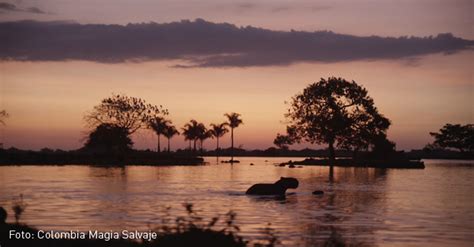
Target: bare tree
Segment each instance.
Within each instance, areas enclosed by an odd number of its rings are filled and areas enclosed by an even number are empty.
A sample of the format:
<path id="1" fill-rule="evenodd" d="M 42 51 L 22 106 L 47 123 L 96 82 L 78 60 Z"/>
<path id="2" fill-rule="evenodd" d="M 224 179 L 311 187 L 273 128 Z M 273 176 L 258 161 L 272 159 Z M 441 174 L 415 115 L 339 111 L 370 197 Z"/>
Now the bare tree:
<path id="1" fill-rule="evenodd" d="M 139 129 L 147 126 L 151 119 L 155 118 L 158 116 L 167 115 L 168 111 L 161 106 L 158 106 L 146 103 L 146 101 L 140 98 L 126 96 L 126 95 L 115 94 L 110 97 L 103 99 L 100 104 L 94 107 L 94 109 L 85 116 L 85 120 L 89 126 L 89 127 L 94 128 L 102 124 L 112 124 L 119 127 L 124 128 L 131 134 L 135 133 Z"/>

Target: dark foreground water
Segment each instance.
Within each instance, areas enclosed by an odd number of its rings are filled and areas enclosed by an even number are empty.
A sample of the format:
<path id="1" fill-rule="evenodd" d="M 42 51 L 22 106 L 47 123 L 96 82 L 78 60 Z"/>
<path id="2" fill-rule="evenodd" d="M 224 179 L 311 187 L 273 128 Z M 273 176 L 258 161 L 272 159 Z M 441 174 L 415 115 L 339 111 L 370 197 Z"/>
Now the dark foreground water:
<path id="1" fill-rule="evenodd" d="M 21 221 L 43 229 L 66 230 L 147 230 L 158 224 L 167 212 L 176 215 L 184 214 L 182 204 L 186 202 L 193 203 L 199 214 L 206 219 L 234 210 L 237 214 L 237 224 L 241 227 L 242 235 L 250 239 L 262 238 L 262 231 L 269 222 L 284 246 L 312 246 L 329 242 L 340 241 L 350 245 L 379 246 L 474 246 L 474 163 L 469 161 L 447 161 L 427 160 L 425 170 L 388 170 L 369 168 L 336 168 L 331 172 L 328 167 L 308 167 L 291 169 L 286 167 L 275 167 L 275 163 L 285 161 L 289 158 L 238 158 L 242 162 L 232 166 L 228 164 L 217 164 L 215 158 L 206 158 L 210 165 L 193 167 L 157 167 L 135 166 L 123 168 L 101 168 L 85 166 L 16 166 L 0 167 L 0 204 L 9 210 L 9 221 L 13 221 L 11 209 L 12 202 L 21 193 L 28 205 Z M 245 196 L 244 191 L 254 183 L 263 182 L 273 183 L 282 176 L 296 177 L 300 182 L 300 188 L 289 192 L 285 199 L 266 197 Z M 315 196 L 310 193 L 315 190 L 325 190 L 324 196 Z"/>

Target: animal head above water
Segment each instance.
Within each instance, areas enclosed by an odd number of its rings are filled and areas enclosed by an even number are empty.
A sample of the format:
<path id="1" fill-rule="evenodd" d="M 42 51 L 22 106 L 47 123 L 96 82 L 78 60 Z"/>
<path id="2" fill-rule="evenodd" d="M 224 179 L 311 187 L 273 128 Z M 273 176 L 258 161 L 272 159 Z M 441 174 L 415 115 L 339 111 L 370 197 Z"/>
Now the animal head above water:
<path id="1" fill-rule="evenodd" d="M 281 177 L 279 181 L 275 182 L 278 184 L 280 184 L 282 185 L 286 188 L 292 188 L 294 189 L 298 187 L 299 185 L 299 183 L 297 179 L 290 177 Z"/>

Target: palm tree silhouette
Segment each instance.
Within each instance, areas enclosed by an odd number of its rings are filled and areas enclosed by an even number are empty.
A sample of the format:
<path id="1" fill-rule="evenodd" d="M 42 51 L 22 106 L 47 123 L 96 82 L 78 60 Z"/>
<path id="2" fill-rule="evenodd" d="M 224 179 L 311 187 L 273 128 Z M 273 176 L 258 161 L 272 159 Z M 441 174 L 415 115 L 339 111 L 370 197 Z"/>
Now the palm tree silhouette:
<path id="1" fill-rule="evenodd" d="M 163 135 L 167 138 L 168 150 L 168 154 L 170 151 L 170 140 L 173 136 L 178 135 L 180 134 L 175 127 L 176 126 L 171 125 L 167 125 L 163 132 Z"/>
<path id="2" fill-rule="evenodd" d="M 224 114 L 228 119 L 227 125 L 231 128 L 231 162 L 233 161 L 234 151 L 234 138 L 233 131 L 234 133 L 234 128 L 236 128 L 243 123 L 242 119 L 240 118 L 241 114 L 233 112 L 232 113 L 228 113 Z"/>
<path id="3" fill-rule="evenodd" d="M 193 150 L 195 153 L 196 149 L 196 144 L 198 139 L 199 141 L 200 136 L 203 136 L 206 131 L 207 131 L 205 125 L 193 119 L 188 123 L 186 123 L 183 129 L 183 135 L 185 136 L 185 140 L 193 141 Z M 191 148 L 191 143 L 190 145 L 190 150 Z"/>
<path id="4" fill-rule="evenodd" d="M 161 134 L 163 134 L 168 125 L 171 124 L 171 121 L 159 116 L 156 116 L 156 117 L 150 120 L 148 124 L 149 128 L 153 130 L 156 134 L 158 138 L 157 146 L 157 150 L 158 154 L 161 150 L 160 143 L 160 138 Z"/>
<path id="5" fill-rule="evenodd" d="M 205 124 L 200 124 L 199 127 L 200 127 L 198 131 L 198 138 L 200 142 L 200 149 L 201 155 L 203 152 L 203 142 L 207 139 L 212 137 L 212 133 L 208 130 L 207 129 L 204 125 Z"/>
<path id="6" fill-rule="evenodd" d="M 218 158 L 219 154 L 219 138 L 225 135 L 228 131 L 228 130 L 226 127 L 227 123 L 223 123 L 219 124 L 211 124 L 211 128 L 210 132 L 212 135 L 212 137 L 215 137 L 217 142 L 216 149 L 216 155 Z"/>
<path id="7" fill-rule="evenodd" d="M 190 125 L 186 124 L 182 129 L 182 133 L 184 137 L 185 141 L 189 141 L 189 148 L 187 149 L 191 150 L 191 143 L 194 139 L 192 131 L 193 131 Z"/>

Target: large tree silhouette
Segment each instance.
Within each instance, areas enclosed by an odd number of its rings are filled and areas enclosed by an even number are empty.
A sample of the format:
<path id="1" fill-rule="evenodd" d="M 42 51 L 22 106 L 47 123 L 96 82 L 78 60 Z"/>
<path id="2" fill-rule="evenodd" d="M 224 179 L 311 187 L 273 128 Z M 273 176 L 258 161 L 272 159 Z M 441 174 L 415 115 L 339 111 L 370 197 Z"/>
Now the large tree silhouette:
<path id="1" fill-rule="evenodd" d="M 171 125 L 171 123 L 169 123 L 165 128 L 163 132 L 163 134 L 167 139 L 168 148 L 168 152 L 170 152 L 170 140 L 173 136 L 178 135 L 179 135 L 179 133 L 176 128 L 175 126 Z"/>
<path id="2" fill-rule="evenodd" d="M 118 153 L 130 150 L 133 144 L 132 140 L 129 137 L 128 131 L 126 128 L 118 126 L 111 124 L 101 124 L 90 133 L 84 147 L 89 150 L 92 150 L 98 152 L 114 153 Z"/>
<path id="3" fill-rule="evenodd" d="M 148 127 L 154 131 L 157 136 L 157 151 L 158 153 L 161 152 L 160 136 L 162 135 L 168 126 L 170 123 L 171 125 L 171 121 L 164 118 L 165 117 L 158 116 L 153 117 L 155 118 L 150 119 L 148 123 Z"/>
<path id="4" fill-rule="evenodd" d="M 351 82 L 341 78 L 330 77 L 327 80 L 322 78 L 319 82 L 313 83 L 306 87 L 303 92 L 296 95 L 292 98 L 287 114 L 285 115 L 289 121 L 289 129 L 294 129 L 295 131 L 293 138 L 298 141 L 302 139 L 311 143 L 322 144 L 328 144 L 329 156 L 332 165 L 335 159 L 335 146 L 348 149 L 357 150 L 367 149 L 376 136 L 386 135 L 386 131 L 390 125 L 390 121 L 377 111 L 373 100 L 368 94 L 367 90 L 353 81 Z"/>
<path id="5" fill-rule="evenodd" d="M 225 135 L 228 131 L 228 130 L 226 127 L 227 123 L 223 123 L 219 124 L 211 124 L 211 126 L 210 133 L 213 135 L 211 136 L 216 138 L 216 155 L 219 156 L 219 138 Z"/>
<path id="6" fill-rule="evenodd" d="M 234 128 L 236 128 L 242 124 L 243 124 L 243 122 L 241 118 L 240 119 L 241 114 L 233 112 L 234 113 L 228 113 L 224 114 L 228 119 L 227 125 L 231 128 L 231 161 L 233 161 L 234 155 Z"/>
<path id="7" fill-rule="evenodd" d="M 90 128 L 95 128 L 102 124 L 111 124 L 126 129 L 129 135 L 134 133 L 141 128 L 147 126 L 151 119 L 155 118 L 158 116 L 167 115 L 168 111 L 161 106 L 152 105 L 140 98 L 126 96 L 126 95 L 115 94 L 110 97 L 103 99 L 99 105 L 95 106 L 93 110 L 86 115 L 85 119 Z"/>
<path id="8" fill-rule="evenodd" d="M 450 148 L 459 150 L 461 152 L 467 152 L 465 151 L 474 152 L 474 125 L 472 124 L 460 125 L 462 124 L 446 124 L 437 132 L 430 132 L 430 135 L 435 138 L 434 144 L 442 148 Z"/>

